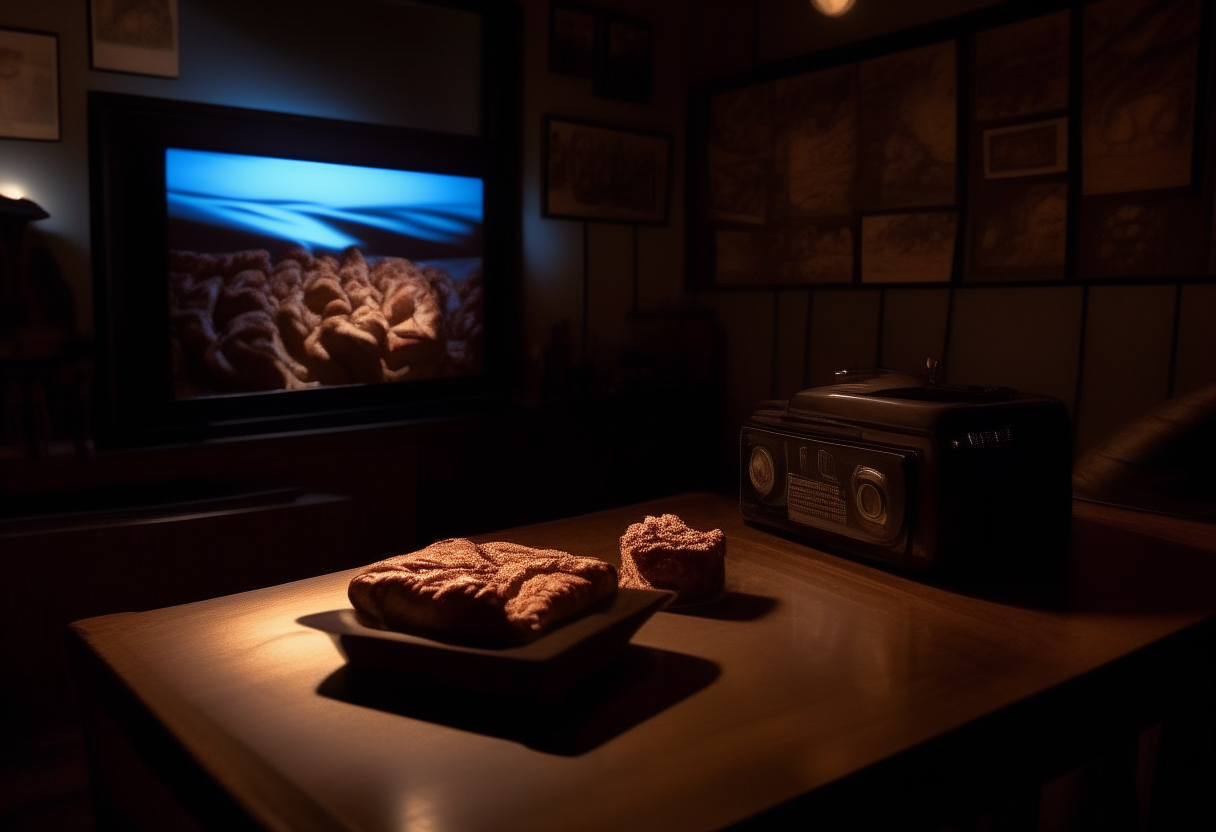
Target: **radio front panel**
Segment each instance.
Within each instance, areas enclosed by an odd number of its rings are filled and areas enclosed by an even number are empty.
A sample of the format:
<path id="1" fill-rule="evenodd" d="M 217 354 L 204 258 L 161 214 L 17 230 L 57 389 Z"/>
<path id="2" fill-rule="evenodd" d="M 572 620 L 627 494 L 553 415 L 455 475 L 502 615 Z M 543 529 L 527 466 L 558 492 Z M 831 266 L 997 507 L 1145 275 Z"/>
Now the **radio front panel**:
<path id="1" fill-rule="evenodd" d="M 915 451 L 894 448 L 880 449 L 864 445 L 745 427 L 741 435 L 741 494 L 745 517 L 752 506 L 755 519 L 785 521 L 778 524 L 791 528 L 816 529 L 867 543 L 887 551 L 906 549 L 911 515 L 910 489 L 914 483 Z"/>

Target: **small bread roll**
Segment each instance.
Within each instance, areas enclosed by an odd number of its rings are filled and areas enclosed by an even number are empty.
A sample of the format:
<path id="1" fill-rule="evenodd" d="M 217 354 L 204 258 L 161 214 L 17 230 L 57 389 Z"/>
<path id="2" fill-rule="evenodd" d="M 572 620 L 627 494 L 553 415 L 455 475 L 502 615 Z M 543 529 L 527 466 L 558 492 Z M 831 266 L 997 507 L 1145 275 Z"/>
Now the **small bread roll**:
<path id="1" fill-rule="evenodd" d="M 630 525 L 620 540 L 622 587 L 672 590 L 678 593 L 677 604 L 690 603 L 712 599 L 724 591 L 725 534 L 719 529 L 703 532 L 690 528 L 676 515 L 664 514 L 660 516 L 646 516 L 643 522 Z"/>

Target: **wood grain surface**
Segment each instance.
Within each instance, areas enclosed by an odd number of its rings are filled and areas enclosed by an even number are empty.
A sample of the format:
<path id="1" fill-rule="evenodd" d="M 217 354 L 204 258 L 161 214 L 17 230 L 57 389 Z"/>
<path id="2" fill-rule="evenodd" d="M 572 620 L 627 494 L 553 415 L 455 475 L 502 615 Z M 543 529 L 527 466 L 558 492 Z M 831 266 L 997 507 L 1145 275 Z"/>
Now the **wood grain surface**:
<path id="1" fill-rule="evenodd" d="M 619 561 L 618 537 L 644 515 L 673 511 L 696 529 L 721 528 L 727 534 L 727 598 L 689 613 L 661 612 L 643 626 L 622 658 L 557 703 L 545 707 L 351 673 L 330 638 L 297 622 L 304 615 L 345 607 L 349 572 L 152 612 L 101 617 L 75 624 L 76 637 L 211 778 L 257 823 L 269 829 L 326 830 L 706 830 L 819 817 L 825 826 L 852 826 L 899 818 L 934 819 L 929 803 L 995 794 L 1011 776 L 1044 777 L 1103 732 L 1155 717 L 1191 666 L 1216 610 L 1216 537 L 1209 526 L 1141 526 L 1130 513 L 1081 508 L 1074 522 L 1074 557 L 1063 604 L 1046 608 L 918 581 L 838 557 L 742 524 L 735 500 L 713 495 L 682 496 L 485 536 Z"/>

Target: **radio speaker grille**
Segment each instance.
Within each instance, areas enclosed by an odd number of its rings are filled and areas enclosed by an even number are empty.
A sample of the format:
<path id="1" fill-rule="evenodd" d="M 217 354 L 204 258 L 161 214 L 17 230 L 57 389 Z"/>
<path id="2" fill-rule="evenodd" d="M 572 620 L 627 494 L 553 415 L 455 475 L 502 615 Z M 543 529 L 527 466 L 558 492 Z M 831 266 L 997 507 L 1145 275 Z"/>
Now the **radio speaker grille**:
<path id="1" fill-rule="evenodd" d="M 846 505 L 842 489 L 836 485 L 813 480 L 793 474 L 788 474 L 788 515 L 790 520 L 810 525 L 817 525 L 814 520 L 825 520 L 842 524 L 847 524 Z"/>

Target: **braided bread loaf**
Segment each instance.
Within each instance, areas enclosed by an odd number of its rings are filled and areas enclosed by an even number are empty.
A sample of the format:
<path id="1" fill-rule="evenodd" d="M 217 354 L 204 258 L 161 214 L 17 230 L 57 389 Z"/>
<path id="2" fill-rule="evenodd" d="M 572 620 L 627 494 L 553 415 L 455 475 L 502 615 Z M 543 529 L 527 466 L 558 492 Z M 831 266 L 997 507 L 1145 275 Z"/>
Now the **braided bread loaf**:
<path id="1" fill-rule="evenodd" d="M 616 593 L 617 571 L 610 563 L 555 550 L 536 549 L 508 542 L 475 543 L 462 537 L 438 542 L 419 551 L 382 560 L 363 569 L 351 581 L 347 594 L 361 621 L 370 626 L 435 637 L 444 640 L 483 645 L 519 644 L 535 639 L 563 621 Z"/>
<path id="2" fill-rule="evenodd" d="M 475 373 L 480 370 L 482 301 L 480 269 L 457 282 L 439 267 L 418 265 L 400 257 L 385 257 L 370 267 L 358 249 L 351 247 L 338 258 L 293 248 L 276 264 L 264 249 L 213 255 L 182 250 L 170 252 L 170 293 L 175 381 L 180 395 L 309 388 L 322 385 L 369 384 Z"/>

